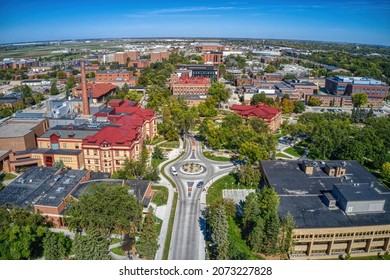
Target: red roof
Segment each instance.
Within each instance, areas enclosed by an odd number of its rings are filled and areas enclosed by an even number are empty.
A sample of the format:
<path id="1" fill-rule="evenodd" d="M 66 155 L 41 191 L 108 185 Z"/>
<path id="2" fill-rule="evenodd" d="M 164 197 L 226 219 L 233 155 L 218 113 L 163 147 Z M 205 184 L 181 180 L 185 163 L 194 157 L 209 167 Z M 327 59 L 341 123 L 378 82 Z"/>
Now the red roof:
<path id="1" fill-rule="evenodd" d="M 92 90 L 92 94 L 93 98 L 98 98 L 108 93 L 116 88 L 116 86 L 110 83 L 103 83 L 95 84 L 87 83 L 87 88 L 88 92 Z M 82 86 L 80 83 L 76 88 L 76 90 L 82 90 Z"/>
<path id="2" fill-rule="evenodd" d="M 83 145 L 101 145 L 102 143 L 106 143 L 110 145 L 121 146 L 125 146 L 130 147 L 136 139 L 139 138 L 139 133 L 138 131 L 126 126 L 121 126 L 119 127 L 106 127 L 101 130 L 92 136 L 88 136 L 83 139 Z"/>
<path id="3" fill-rule="evenodd" d="M 259 104 L 255 106 L 251 106 L 237 105 L 236 104 L 232 105 L 231 110 L 232 110 L 236 111 L 238 115 L 249 117 L 257 117 L 263 119 L 271 120 L 281 112 L 281 110 L 282 109 L 269 107 L 263 103 L 259 103 Z"/>

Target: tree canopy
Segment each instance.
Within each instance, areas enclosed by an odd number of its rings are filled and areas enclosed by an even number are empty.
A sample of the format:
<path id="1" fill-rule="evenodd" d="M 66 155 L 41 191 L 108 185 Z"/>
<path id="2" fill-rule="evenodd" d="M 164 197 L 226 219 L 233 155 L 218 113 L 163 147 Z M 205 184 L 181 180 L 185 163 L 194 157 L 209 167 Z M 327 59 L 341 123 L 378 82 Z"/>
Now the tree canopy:
<path id="1" fill-rule="evenodd" d="M 79 201 L 73 201 L 66 213 L 66 223 L 71 230 L 81 229 L 87 232 L 95 231 L 100 233 L 109 238 L 113 231 L 124 234 L 132 232 L 138 228 L 140 224 L 142 215 L 142 205 L 138 202 L 133 194 L 130 194 L 127 186 L 115 185 L 111 185 L 107 183 L 102 183 L 98 184 L 92 184 L 80 197 Z"/>

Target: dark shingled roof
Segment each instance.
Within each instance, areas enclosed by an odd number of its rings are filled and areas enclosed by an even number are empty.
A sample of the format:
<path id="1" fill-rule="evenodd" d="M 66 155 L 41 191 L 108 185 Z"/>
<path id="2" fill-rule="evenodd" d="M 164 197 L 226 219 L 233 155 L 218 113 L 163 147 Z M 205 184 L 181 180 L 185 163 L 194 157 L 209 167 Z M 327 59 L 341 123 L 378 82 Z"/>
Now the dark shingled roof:
<path id="1" fill-rule="evenodd" d="M 338 227 L 382 225 L 386 225 L 390 224 L 390 191 L 381 184 L 375 177 L 356 161 L 315 161 L 310 163 L 314 170 L 312 175 L 304 174 L 302 161 L 271 160 L 269 161 L 261 161 L 264 179 L 275 189 L 280 198 L 280 203 L 278 211 L 280 217 L 283 218 L 288 212 L 292 215 L 298 228 L 315 228 Z M 322 200 L 324 192 L 331 193 L 335 185 L 337 187 L 342 186 L 342 192 L 348 199 L 361 201 L 380 200 L 385 200 L 384 213 L 345 214 L 340 208 L 330 209 L 326 206 Z M 343 166 L 346 170 L 346 175 L 339 177 L 335 177 L 327 175 L 324 169 L 326 165 L 331 166 Z"/>

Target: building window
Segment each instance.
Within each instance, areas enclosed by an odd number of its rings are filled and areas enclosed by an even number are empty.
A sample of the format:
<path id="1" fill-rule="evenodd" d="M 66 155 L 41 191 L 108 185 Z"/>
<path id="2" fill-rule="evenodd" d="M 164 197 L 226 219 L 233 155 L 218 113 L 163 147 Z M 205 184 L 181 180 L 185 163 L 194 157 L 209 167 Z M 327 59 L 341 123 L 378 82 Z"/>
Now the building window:
<path id="1" fill-rule="evenodd" d="M 98 154 L 97 150 L 94 150 L 93 153 L 94 156 L 97 156 Z"/>
<path id="2" fill-rule="evenodd" d="M 99 164 L 99 160 L 95 159 L 95 164 Z"/>
<path id="3" fill-rule="evenodd" d="M 86 155 L 89 155 L 89 151 L 90 150 L 86 149 Z"/>
<path id="4" fill-rule="evenodd" d="M 65 149 L 67 148 L 67 144 L 65 142 L 63 145 L 64 150 Z"/>
<path id="5" fill-rule="evenodd" d="M 120 156 L 120 152 L 119 151 L 115 151 L 115 156 L 118 157 Z"/>
<path id="6" fill-rule="evenodd" d="M 75 149 L 79 149 L 79 145 L 75 145 Z"/>

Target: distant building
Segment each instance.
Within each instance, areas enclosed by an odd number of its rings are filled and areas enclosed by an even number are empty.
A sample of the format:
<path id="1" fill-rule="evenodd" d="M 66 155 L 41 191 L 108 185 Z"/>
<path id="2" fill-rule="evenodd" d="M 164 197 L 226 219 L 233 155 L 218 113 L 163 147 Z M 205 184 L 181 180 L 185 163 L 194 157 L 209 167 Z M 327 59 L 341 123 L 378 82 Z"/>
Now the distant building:
<path id="1" fill-rule="evenodd" d="M 278 211 L 279 217 L 283 220 L 288 213 L 292 215 L 296 227 L 293 231 L 293 249 L 290 255 L 290 259 L 307 259 L 336 258 L 342 255 L 349 254 L 356 256 L 374 255 L 388 251 L 390 242 L 390 191 L 385 187 L 370 173 L 356 161 L 315 161 L 309 160 L 295 161 L 261 161 L 262 180 L 265 184 L 274 188 L 280 199 Z"/>
<path id="2" fill-rule="evenodd" d="M 203 43 L 198 43 L 195 47 L 196 50 L 199 51 L 215 51 L 222 52 L 224 50 L 224 46 L 218 43 L 212 42 L 201 42 Z"/>
<path id="3" fill-rule="evenodd" d="M 172 75 L 171 76 L 171 81 L 170 85 L 172 94 L 175 95 L 196 95 L 194 94 L 203 95 L 207 95 L 211 84 L 210 78 L 204 77 L 188 77 L 182 78 L 176 77 L 178 76 L 174 74 Z"/>
<path id="4" fill-rule="evenodd" d="M 145 59 L 143 60 L 139 60 L 131 61 L 128 63 L 128 67 L 133 67 L 138 69 L 142 69 L 150 66 L 150 60 L 145 60 Z"/>
<path id="5" fill-rule="evenodd" d="M 90 102 L 95 103 L 104 102 L 108 96 L 113 94 L 116 90 L 116 86 L 110 83 L 100 83 L 102 84 L 94 83 L 87 83 L 87 91 L 89 94 L 88 98 Z M 82 96 L 82 84 L 79 84 L 78 86 L 72 89 L 72 95 L 77 98 L 83 97 Z"/>
<path id="6" fill-rule="evenodd" d="M 114 53 L 113 60 L 113 62 L 117 62 L 122 65 L 126 65 L 128 61 L 135 61 L 139 59 L 139 52 L 137 51 L 130 51 L 128 52 L 120 52 Z"/>
<path id="7" fill-rule="evenodd" d="M 246 119 L 254 117 L 259 118 L 263 120 L 268 124 L 270 131 L 275 132 L 280 127 L 282 120 L 282 114 L 281 109 L 277 108 L 273 108 L 266 105 L 262 103 L 257 104 L 259 105 L 251 106 L 238 105 L 236 104 L 232 105 L 231 110 L 236 112 L 239 115 Z"/>
<path id="8" fill-rule="evenodd" d="M 335 76 L 332 78 L 326 78 L 325 83 L 325 87 L 328 93 L 340 95 L 353 95 L 354 93 L 361 92 L 365 93 L 369 97 L 379 97 L 383 99 L 387 97 L 389 93 L 389 86 L 385 85 L 380 81 L 370 78 L 352 77 Z"/>
<path id="9" fill-rule="evenodd" d="M 1 96 L 0 97 L 0 105 L 2 105 L 6 107 L 15 108 L 18 106 L 23 104 L 23 99 L 22 101 L 21 95 L 15 94 L 11 94 L 13 95 Z"/>
<path id="10" fill-rule="evenodd" d="M 168 51 L 160 51 L 156 52 L 151 52 L 150 55 L 150 59 L 151 63 L 160 62 L 169 58 L 170 54 L 170 52 Z"/>
<path id="11" fill-rule="evenodd" d="M 0 70 L 13 69 L 20 69 L 34 67 L 39 66 L 39 62 L 38 59 L 30 58 L 28 59 L 2 59 L 4 60 L 0 62 Z"/>
<path id="12" fill-rule="evenodd" d="M 103 70 L 105 71 L 100 71 L 96 72 L 95 78 L 95 82 L 97 83 L 101 83 L 120 82 L 129 82 L 133 76 L 133 72 L 124 70 Z"/>
<path id="13" fill-rule="evenodd" d="M 222 63 L 223 61 L 223 53 L 221 52 L 207 52 L 202 54 L 203 58 L 203 62 L 206 64 L 212 63 L 210 64 L 218 65 Z"/>
<path id="14" fill-rule="evenodd" d="M 213 65 L 207 64 L 181 64 L 177 66 L 176 71 L 188 71 L 189 73 L 189 77 L 209 77 L 212 82 L 216 82 L 219 77 L 219 72 L 217 67 Z"/>

